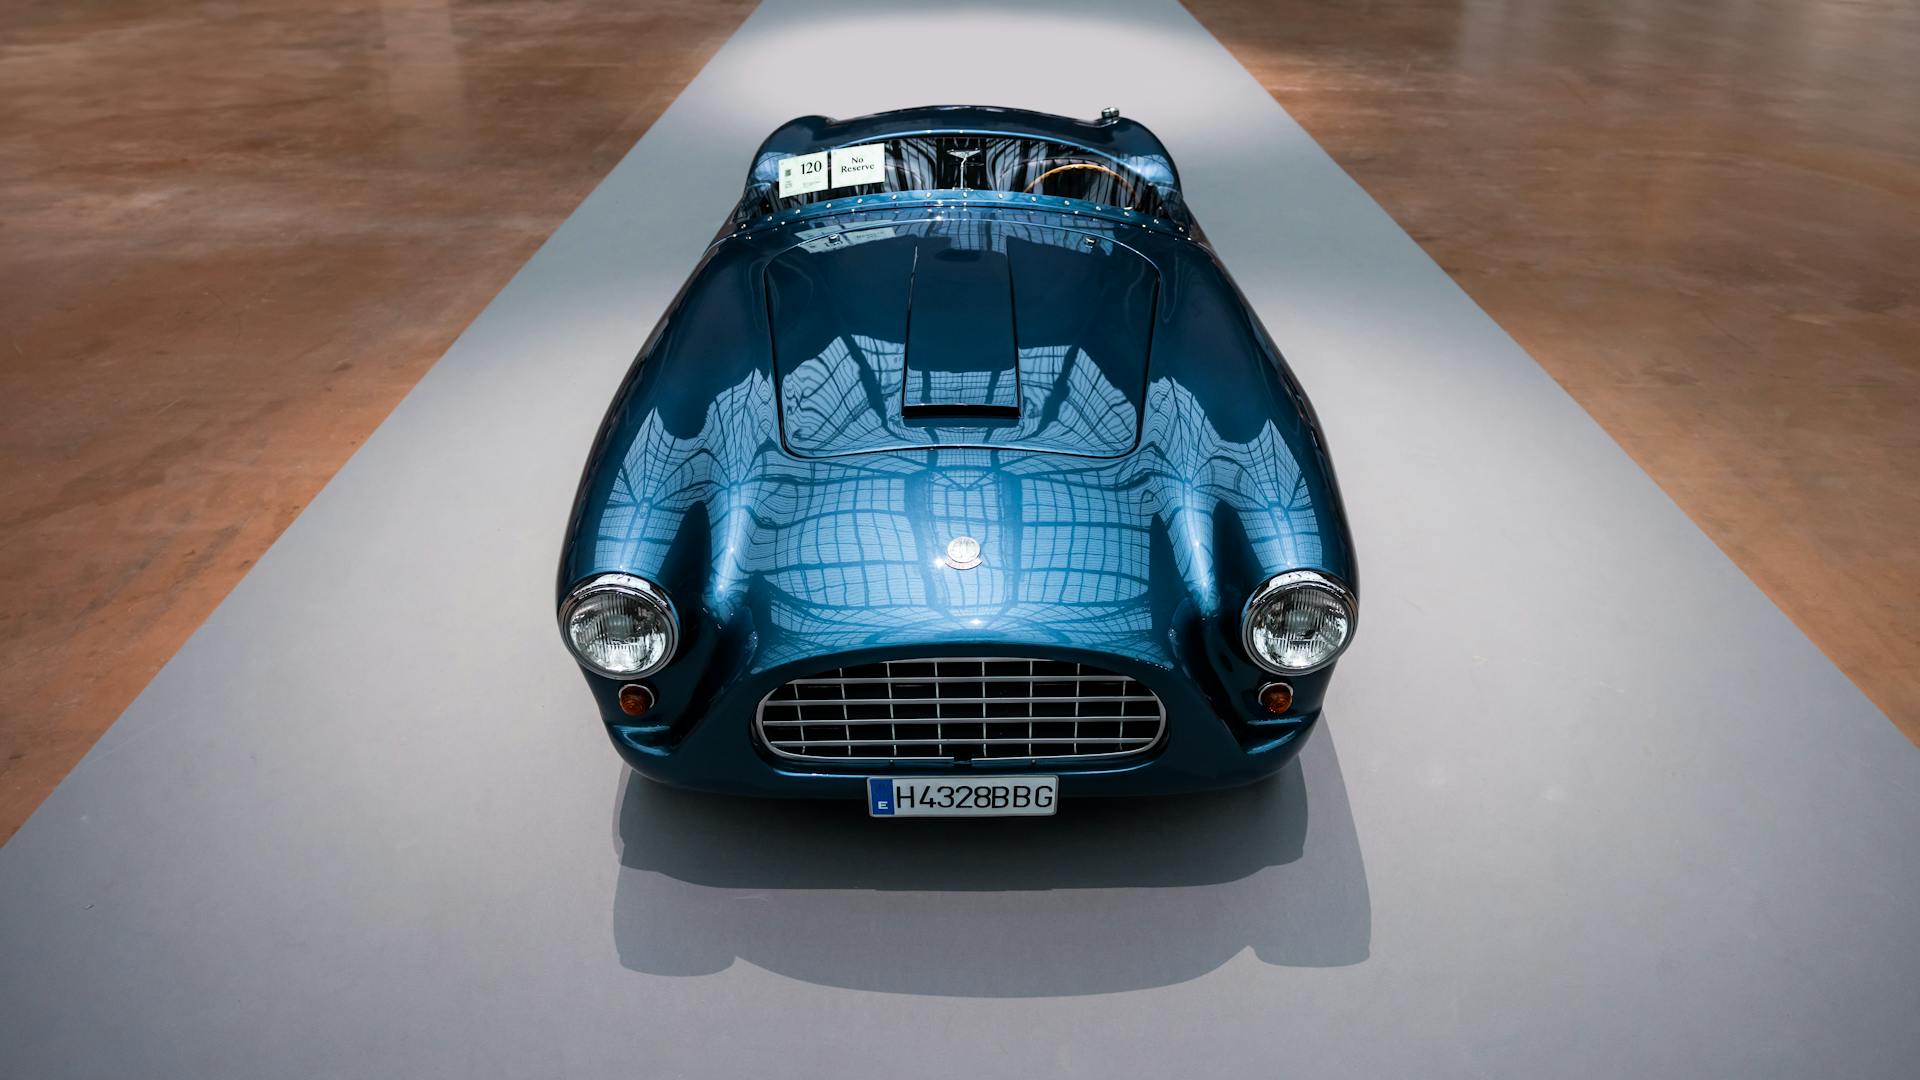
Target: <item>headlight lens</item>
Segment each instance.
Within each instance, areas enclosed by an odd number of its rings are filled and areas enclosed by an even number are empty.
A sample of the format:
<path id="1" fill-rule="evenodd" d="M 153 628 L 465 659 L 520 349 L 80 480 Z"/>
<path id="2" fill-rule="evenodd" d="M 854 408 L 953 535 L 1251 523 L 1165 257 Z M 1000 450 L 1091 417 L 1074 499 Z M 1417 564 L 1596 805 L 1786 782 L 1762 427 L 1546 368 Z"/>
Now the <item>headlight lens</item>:
<path id="1" fill-rule="evenodd" d="M 1294 571 L 1271 578 L 1249 600 L 1244 617 L 1244 641 L 1249 654 L 1261 667 L 1277 673 L 1297 675 L 1317 670 L 1334 661 L 1350 641 L 1357 615 L 1357 603 L 1351 591 L 1331 577 L 1312 571 Z"/>
<path id="2" fill-rule="evenodd" d="M 582 582 L 570 592 L 560 611 L 560 622 L 565 639 L 580 663 L 594 672 L 612 678 L 627 679 L 645 677 L 663 668 L 673 656 L 678 634 L 677 617 L 669 599 L 659 587 L 643 579 L 626 574 L 603 574 Z"/>

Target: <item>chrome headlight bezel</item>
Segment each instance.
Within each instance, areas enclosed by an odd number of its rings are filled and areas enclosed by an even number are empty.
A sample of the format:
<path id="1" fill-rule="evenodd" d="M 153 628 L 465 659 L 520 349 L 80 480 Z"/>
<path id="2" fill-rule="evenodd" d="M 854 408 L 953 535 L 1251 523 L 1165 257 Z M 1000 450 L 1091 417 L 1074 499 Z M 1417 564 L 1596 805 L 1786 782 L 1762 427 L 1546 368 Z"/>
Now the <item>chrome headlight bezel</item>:
<path id="1" fill-rule="evenodd" d="M 631 681 L 654 675 L 671 663 L 677 651 L 680 627 L 676 608 L 664 590 L 653 582 L 626 573 L 601 573 L 583 580 L 570 589 L 558 612 L 558 624 L 564 642 L 577 663 L 592 673 L 612 680 Z M 571 629 L 573 617 L 580 605 L 590 599 L 607 594 L 627 596 L 656 609 L 664 619 L 666 641 L 658 661 L 644 668 L 633 671 L 620 671 L 606 668 L 583 654 L 574 639 Z"/>
<path id="2" fill-rule="evenodd" d="M 1358 604 L 1356 595 L 1347 585 L 1332 576 L 1313 570 L 1297 570 L 1279 574 L 1267 580 L 1250 596 L 1241 613 L 1241 636 L 1243 648 L 1250 660 L 1263 670 L 1281 675 L 1300 676 L 1322 670 L 1336 662 L 1350 645 L 1357 631 Z M 1347 624 L 1345 637 L 1330 655 L 1315 663 L 1302 667 L 1290 667 L 1269 661 L 1254 643 L 1254 614 L 1264 606 L 1278 601 L 1286 592 L 1298 589 L 1311 589 L 1323 591 L 1335 597 L 1344 608 Z"/>

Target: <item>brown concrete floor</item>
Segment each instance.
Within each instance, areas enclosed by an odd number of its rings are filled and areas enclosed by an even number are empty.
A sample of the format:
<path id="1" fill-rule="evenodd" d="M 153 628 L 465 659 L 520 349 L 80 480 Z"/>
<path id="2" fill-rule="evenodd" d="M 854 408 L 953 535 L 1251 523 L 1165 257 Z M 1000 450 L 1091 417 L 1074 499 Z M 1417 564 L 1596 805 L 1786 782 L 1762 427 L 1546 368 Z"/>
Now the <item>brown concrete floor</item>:
<path id="1" fill-rule="evenodd" d="M 639 5 L 523 0 L 447 4 L 430 0 L 300 0 L 270 5 L 42 0 L 0 7 L 0 468 L 0 838 L 8 837 L 521 264 L 666 107 L 752 8 L 751 0 L 655 0 Z"/>
<path id="2" fill-rule="evenodd" d="M 0 573 L 0 837 L 10 834 L 519 265 L 696 72 L 752 3 L 577 3 L 293 0 L 272 7 L 43 0 L 0 9 Z M 1333 3 L 1190 0 L 1189 5 L 1282 102 L 1908 733 L 1920 739 L 1920 440 L 1920 136 L 1909 118 L 1920 113 L 1920 18 L 1909 5 L 1745 0 Z"/>
<path id="3" fill-rule="evenodd" d="M 1915 741 L 1920 743 L 1920 58 L 1920 7 L 1907 0 L 1409 0 L 1355 4 L 1188 0 L 1184 2 L 1341 165 L 1595 418 L 1725 552 Z"/>

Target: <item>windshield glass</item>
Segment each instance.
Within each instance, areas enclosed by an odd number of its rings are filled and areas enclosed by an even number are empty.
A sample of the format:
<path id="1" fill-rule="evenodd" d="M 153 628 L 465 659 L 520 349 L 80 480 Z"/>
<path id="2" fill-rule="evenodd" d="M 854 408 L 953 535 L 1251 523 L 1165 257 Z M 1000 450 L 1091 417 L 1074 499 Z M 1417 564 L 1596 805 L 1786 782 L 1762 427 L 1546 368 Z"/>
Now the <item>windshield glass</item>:
<path id="1" fill-rule="evenodd" d="M 964 190 L 1015 193 L 1072 198 L 1158 217 L 1168 216 L 1163 198 L 1156 186 L 1122 161 L 1073 145 L 1026 137 L 943 134 L 899 138 L 778 159 L 778 182 L 756 185 L 761 214 L 847 197 L 910 191 Z"/>

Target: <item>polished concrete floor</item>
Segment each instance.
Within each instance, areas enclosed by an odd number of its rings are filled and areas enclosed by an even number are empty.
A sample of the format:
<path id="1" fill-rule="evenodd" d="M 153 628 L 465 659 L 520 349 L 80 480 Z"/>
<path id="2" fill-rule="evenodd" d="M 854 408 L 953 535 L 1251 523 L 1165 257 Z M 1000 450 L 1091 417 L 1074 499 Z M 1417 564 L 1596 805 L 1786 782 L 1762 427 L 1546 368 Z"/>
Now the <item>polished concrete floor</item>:
<path id="1" fill-rule="evenodd" d="M 9 835 L 463 327 L 732 32 L 751 3 L 299 3 L 263 8 L 150 3 L 21 4 L 0 13 L 0 415 L 0 835 Z M 1741 2 L 1311 4 L 1194 0 L 1188 6 L 1296 117 L 1910 736 L 1920 731 L 1920 408 L 1920 73 L 1920 16 L 1903 4 Z M 1659 608 L 1623 581 L 1620 602 Z"/>
<path id="2" fill-rule="evenodd" d="M 49 1 L 0 7 L 0 462 L 0 837 L 9 836 L 522 263 L 667 106 L 751 9 L 751 2 L 649 1 L 643 4 L 310 0 L 271 5 Z"/>
<path id="3" fill-rule="evenodd" d="M 1184 2 L 1354 178 L 1608 431 L 1721 548 L 1910 736 L 1920 742 L 1920 127 L 1920 7 L 1904 0 L 1409 0 L 1354 5 L 1188 0 Z M 1659 606 L 1623 581 L 1620 602 Z"/>

